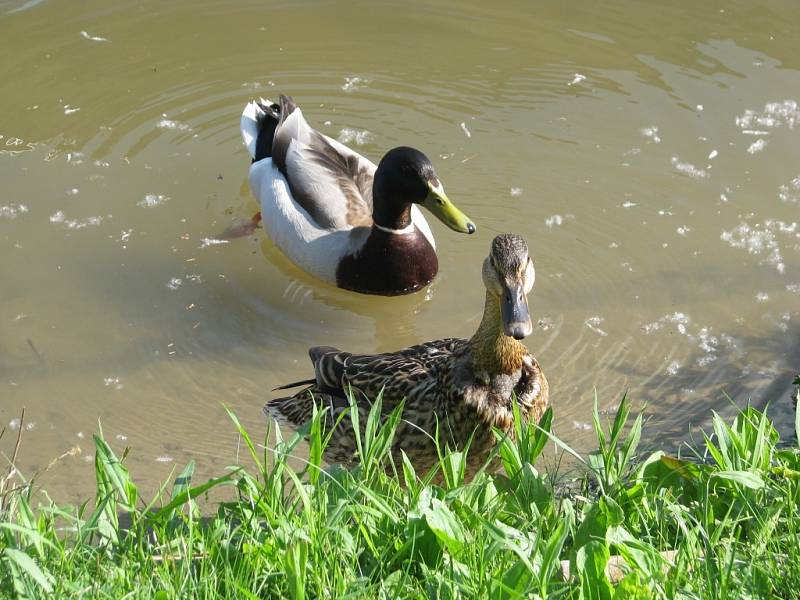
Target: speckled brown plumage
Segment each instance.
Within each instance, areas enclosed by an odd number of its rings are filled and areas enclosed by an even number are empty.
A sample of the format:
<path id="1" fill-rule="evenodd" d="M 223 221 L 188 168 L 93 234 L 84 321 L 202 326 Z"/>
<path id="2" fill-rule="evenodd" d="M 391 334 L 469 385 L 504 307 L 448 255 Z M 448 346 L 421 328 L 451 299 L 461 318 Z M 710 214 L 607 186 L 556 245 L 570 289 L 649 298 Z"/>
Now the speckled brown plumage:
<path id="1" fill-rule="evenodd" d="M 500 299 L 493 276 L 525 278 L 528 263 L 527 246 L 506 256 L 494 252 L 484 265 L 484 282 L 487 289 L 483 319 L 471 340 L 450 338 L 416 345 L 396 352 L 374 355 L 361 355 L 344 352 L 332 347 L 314 347 L 309 352 L 314 368 L 314 383 L 292 396 L 270 400 L 264 410 L 281 422 L 299 426 L 309 421 L 314 401 L 322 408 L 327 408 L 324 419 L 329 430 L 349 405 L 345 391 L 350 390 L 355 394 L 361 423 L 365 422 L 373 400 L 382 392 L 384 417 L 405 399 L 403 418 L 396 431 L 392 453 L 398 461 L 403 450 L 419 472 L 423 473 L 438 462 L 434 437 L 437 428 L 441 445 L 461 449 L 472 439 L 468 459 L 468 478 L 472 476 L 485 462 L 496 443 L 493 427 L 513 437 L 513 397 L 517 399 L 524 420 L 539 421 L 548 403 L 549 386 L 538 362 L 521 342 L 505 334 L 499 303 Z M 325 455 L 326 460 L 348 465 L 357 461 L 355 438 L 350 418 L 345 416 L 334 431 Z"/>

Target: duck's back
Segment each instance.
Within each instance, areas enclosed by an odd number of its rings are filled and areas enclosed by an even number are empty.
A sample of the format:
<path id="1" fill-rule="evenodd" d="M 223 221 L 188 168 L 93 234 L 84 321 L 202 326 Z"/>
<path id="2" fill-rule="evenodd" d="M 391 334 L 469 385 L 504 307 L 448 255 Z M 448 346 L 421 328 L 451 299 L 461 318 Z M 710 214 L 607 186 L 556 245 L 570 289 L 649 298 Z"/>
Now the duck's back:
<path id="1" fill-rule="evenodd" d="M 271 157 L 273 166 L 286 178 L 292 198 L 309 216 L 315 225 L 327 230 L 344 230 L 372 224 L 372 183 L 376 167 L 373 163 L 344 145 L 324 135 L 310 126 L 292 99 L 282 95 L 278 104 L 259 103 L 260 114 L 257 119 L 258 132 L 255 147 L 254 162 Z"/>

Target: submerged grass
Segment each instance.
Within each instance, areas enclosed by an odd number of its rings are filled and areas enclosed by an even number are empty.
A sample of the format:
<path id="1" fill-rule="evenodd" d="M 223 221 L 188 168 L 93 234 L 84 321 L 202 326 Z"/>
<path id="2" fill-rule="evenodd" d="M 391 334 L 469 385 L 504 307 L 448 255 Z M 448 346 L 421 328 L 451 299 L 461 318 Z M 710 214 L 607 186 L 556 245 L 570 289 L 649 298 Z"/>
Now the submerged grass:
<path id="1" fill-rule="evenodd" d="M 729 424 L 715 414 L 712 429 L 692 462 L 657 452 L 642 458 L 637 452 L 643 424 L 641 415 L 632 419 L 628 400 L 624 396 L 613 421 L 603 424 L 596 408 L 592 416 L 599 449 L 583 458 L 550 433 L 550 409 L 538 427 L 517 421 L 515 439 L 501 438 L 498 447 L 503 473 L 480 472 L 472 482 L 465 482 L 465 454 L 441 448 L 442 485 L 432 484 L 434 473 L 417 473 L 408 459 L 392 465 L 389 453 L 400 411 L 380 423 L 378 401 L 357 442 L 363 464 L 350 471 L 322 465 L 326 436 L 318 412 L 307 429 L 311 455 L 302 470 L 291 467 L 288 459 L 303 435 L 285 439 L 278 430 L 271 450 L 253 441 L 232 413 L 231 418 L 248 450 L 253 464 L 199 485 L 193 485 L 193 461 L 151 501 L 145 503 L 123 462 L 99 433 L 95 438 L 96 500 L 73 508 L 47 502 L 34 507 L 32 487 L 0 490 L 0 595 L 25 597 L 168 598 L 574 598 L 597 599 L 663 598 L 800 598 L 800 453 L 783 445 L 766 414 L 747 407 Z M 575 455 L 585 472 L 579 486 L 566 493 L 535 467 L 536 458 L 551 443 Z M 202 516 L 195 500 L 213 488 L 230 487 L 232 500 L 218 503 L 215 514 Z"/>

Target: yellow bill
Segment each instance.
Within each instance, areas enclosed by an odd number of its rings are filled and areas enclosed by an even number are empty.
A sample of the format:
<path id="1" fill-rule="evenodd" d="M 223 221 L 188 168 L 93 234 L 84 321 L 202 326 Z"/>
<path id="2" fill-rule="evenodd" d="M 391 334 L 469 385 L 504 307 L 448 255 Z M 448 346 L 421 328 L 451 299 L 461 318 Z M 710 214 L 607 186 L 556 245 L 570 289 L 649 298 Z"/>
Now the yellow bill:
<path id="1" fill-rule="evenodd" d="M 443 189 L 441 182 L 435 187 L 431 181 L 427 181 L 429 192 L 422 205 L 430 212 L 446 225 L 452 229 L 459 232 L 471 234 L 475 232 L 476 228 L 473 222 L 449 200 Z"/>

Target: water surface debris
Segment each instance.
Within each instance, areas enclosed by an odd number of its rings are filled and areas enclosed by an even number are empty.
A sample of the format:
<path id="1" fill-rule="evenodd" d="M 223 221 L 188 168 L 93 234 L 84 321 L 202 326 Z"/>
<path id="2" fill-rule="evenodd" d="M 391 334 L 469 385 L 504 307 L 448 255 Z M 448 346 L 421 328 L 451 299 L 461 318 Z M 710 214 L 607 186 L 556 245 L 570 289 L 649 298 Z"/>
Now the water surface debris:
<path id="1" fill-rule="evenodd" d="M 88 40 L 98 42 L 108 42 L 111 41 L 104 37 L 90 35 L 87 31 L 81 31 L 80 34 L 82 37 Z"/>

